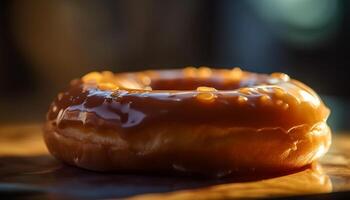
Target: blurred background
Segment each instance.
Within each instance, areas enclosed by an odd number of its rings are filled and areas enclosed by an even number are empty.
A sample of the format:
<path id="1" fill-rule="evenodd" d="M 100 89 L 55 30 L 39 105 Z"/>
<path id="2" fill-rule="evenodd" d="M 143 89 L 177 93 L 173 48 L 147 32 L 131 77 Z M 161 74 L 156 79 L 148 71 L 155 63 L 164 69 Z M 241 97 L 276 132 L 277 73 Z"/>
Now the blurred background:
<path id="1" fill-rule="evenodd" d="M 201 0 L 151 0 L 145 1 L 127 0 L 123 1 L 107 0 L 96 1 L 86 0 L 30 0 L 0 1 L 0 123 L 43 121 L 50 102 L 60 90 L 66 87 L 70 80 L 93 70 L 111 70 L 117 72 L 149 69 L 178 68 L 189 65 L 198 66 L 204 65 L 225 68 L 240 66 L 242 69 L 267 73 L 278 71 L 284 72 L 314 88 L 320 94 L 332 111 L 330 123 L 334 131 L 349 130 L 350 126 L 349 98 L 350 98 L 349 80 L 347 70 L 350 63 L 349 47 L 350 33 L 350 1 L 342 0 L 253 0 L 239 1 L 219 0 L 215 1 Z"/>

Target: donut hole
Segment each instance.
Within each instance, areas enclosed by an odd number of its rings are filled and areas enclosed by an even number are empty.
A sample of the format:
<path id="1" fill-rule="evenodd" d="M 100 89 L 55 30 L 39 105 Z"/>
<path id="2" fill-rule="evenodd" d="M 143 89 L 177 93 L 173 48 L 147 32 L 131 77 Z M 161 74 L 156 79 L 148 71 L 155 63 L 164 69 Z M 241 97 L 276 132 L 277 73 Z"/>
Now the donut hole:
<path id="1" fill-rule="evenodd" d="M 214 88 L 217 90 L 235 90 L 244 87 L 251 87 L 263 84 L 269 84 L 270 77 L 266 75 L 259 75 L 244 73 L 237 69 L 229 70 L 210 70 L 206 68 L 198 69 L 172 70 L 153 72 L 126 73 L 116 76 L 110 72 L 104 72 L 100 73 L 96 72 L 92 72 L 82 77 L 82 81 L 87 84 L 97 84 L 101 90 L 115 90 L 119 88 L 149 90 L 175 90 L 190 91 L 195 90 L 199 87 L 205 87 Z"/>
<path id="2" fill-rule="evenodd" d="M 197 79 L 193 78 L 189 79 L 183 78 L 178 78 L 176 79 L 156 79 L 151 81 L 150 87 L 154 90 L 195 90 L 199 87 L 209 87 L 214 88 L 218 90 L 233 90 L 238 89 L 242 86 L 240 82 L 238 81 L 232 82 L 234 81 L 229 81 L 214 79 L 215 78 L 207 79 Z"/>
<path id="3" fill-rule="evenodd" d="M 216 70 L 203 67 L 198 69 L 189 67 L 182 70 L 177 70 L 159 71 L 156 76 L 149 76 L 149 82 L 143 85 L 153 88 L 151 90 L 195 90 L 199 87 L 207 87 L 214 88 L 217 90 L 235 90 L 244 87 L 251 87 L 263 84 L 268 84 L 269 76 L 262 74 L 253 74 L 245 72 L 242 72 L 239 68 L 235 68 L 231 70 L 227 69 L 216 69 Z M 138 81 L 143 83 L 145 81 Z"/>

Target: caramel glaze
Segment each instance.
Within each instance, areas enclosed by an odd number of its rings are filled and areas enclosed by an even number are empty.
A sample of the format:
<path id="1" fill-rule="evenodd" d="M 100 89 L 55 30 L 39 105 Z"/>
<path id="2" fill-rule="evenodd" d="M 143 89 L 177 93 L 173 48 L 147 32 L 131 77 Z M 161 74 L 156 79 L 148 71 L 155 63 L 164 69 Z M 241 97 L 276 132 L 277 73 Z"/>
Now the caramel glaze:
<path id="1" fill-rule="evenodd" d="M 203 124 L 224 127 L 277 128 L 288 131 L 295 127 L 303 125 L 314 125 L 320 122 L 325 122 L 329 114 L 329 109 L 325 107 L 319 97 L 308 87 L 282 73 L 276 73 L 269 75 L 244 72 L 237 68 L 230 70 L 226 69 L 192 68 L 186 68 L 182 70 L 164 70 L 114 74 L 110 72 L 93 72 L 77 80 L 72 81 L 68 90 L 59 94 L 50 107 L 47 118 L 59 129 L 74 125 L 84 128 L 91 128 L 99 130 L 109 130 L 116 131 L 121 134 L 136 134 L 146 127 L 179 123 L 184 124 L 198 125 Z"/>

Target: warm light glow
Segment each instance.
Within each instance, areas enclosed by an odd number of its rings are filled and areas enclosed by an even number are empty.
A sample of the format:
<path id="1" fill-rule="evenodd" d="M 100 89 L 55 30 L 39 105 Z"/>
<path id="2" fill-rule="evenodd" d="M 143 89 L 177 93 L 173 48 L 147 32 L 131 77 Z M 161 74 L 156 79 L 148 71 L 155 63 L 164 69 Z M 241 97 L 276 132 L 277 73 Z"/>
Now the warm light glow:
<path id="1" fill-rule="evenodd" d="M 315 106 L 319 106 L 320 104 L 320 102 L 318 98 L 303 90 L 300 90 L 299 92 L 300 96 L 304 99 L 302 100 L 305 101 L 309 102 Z"/>
<path id="2" fill-rule="evenodd" d="M 201 86 L 202 87 L 198 87 L 197 90 L 199 92 L 196 96 L 198 100 L 199 99 L 201 101 L 207 102 L 211 102 L 215 100 L 216 96 L 216 95 L 213 93 L 217 91 L 216 89 L 211 87 L 207 87 Z"/>

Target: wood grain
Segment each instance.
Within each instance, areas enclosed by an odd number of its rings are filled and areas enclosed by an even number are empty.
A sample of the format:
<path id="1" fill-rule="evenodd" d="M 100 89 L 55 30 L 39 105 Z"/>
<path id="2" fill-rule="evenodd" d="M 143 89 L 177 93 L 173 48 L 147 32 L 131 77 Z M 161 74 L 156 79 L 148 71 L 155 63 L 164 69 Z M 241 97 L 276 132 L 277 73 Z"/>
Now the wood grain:
<path id="1" fill-rule="evenodd" d="M 79 169 L 67 166 L 57 161 L 49 155 L 41 137 L 41 124 L 11 124 L 0 126 L 0 189 L 10 186 L 22 191 L 24 187 L 30 191 L 34 188 L 51 196 L 63 195 L 84 198 L 125 198 L 141 200 L 156 199 L 224 199 L 259 198 L 289 196 L 324 193 L 350 190 L 350 137 L 346 134 L 334 134 L 333 143 L 330 151 L 324 156 L 320 162 L 314 164 L 309 168 L 299 172 L 273 178 L 244 182 L 233 180 L 199 180 L 187 177 L 179 177 L 152 175 L 114 174 L 102 174 Z M 68 189 L 75 186 L 75 190 Z"/>

